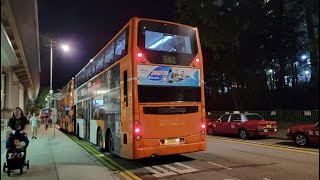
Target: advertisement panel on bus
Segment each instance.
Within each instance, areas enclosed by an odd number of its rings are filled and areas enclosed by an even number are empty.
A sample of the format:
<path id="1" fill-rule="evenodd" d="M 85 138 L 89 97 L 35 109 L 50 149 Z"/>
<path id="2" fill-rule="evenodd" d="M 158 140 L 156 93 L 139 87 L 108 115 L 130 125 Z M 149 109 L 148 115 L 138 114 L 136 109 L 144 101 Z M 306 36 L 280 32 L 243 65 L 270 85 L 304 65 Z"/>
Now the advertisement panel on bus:
<path id="1" fill-rule="evenodd" d="M 198 87 L 200 86 L 199 75 L 199 69 L 185 68 L 180 68 L 168 66 L 158 66 L 142 65 L 138 65 L 138 85 L 153 85 L 153 86 L 157 85 L 162 86 L 193 86 Z"/>
<path id="2" fill-rule="evenodd" d="M 109 70 L 101 75 L 90 81 L 86 84 L 78 89 L 75 94 L 76 102 L 80 101 L 86 98 L 91 97 L 110 92 L 114 90 L 119 86 L 119 74 L 120 68 L 119 64 L 117 64 Z"/>

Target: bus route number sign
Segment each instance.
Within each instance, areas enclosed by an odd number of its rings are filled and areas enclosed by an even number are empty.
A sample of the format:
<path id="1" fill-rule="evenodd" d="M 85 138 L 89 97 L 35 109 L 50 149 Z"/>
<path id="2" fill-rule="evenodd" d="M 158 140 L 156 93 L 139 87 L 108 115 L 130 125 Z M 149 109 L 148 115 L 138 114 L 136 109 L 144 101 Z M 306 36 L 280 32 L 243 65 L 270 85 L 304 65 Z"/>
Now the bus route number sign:
<path id="1" fill-rule="evenodd" d="M 163 62 L 166 64 L 177 64 L 176 59 L 175 57 L 171 56 L 163 56 Z"/>

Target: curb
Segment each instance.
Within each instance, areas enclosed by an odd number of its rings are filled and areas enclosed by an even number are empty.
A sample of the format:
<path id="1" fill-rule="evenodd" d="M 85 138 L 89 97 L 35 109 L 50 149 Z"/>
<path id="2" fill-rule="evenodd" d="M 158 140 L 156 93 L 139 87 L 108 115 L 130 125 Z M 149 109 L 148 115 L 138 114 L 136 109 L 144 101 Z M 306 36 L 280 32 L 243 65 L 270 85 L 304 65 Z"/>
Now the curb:
<path id="1" fill-rule="evenodd" d="M 287 140 L 289 139 L 285 137 L 272 137 L 268 136 L 273 139 Z"/>

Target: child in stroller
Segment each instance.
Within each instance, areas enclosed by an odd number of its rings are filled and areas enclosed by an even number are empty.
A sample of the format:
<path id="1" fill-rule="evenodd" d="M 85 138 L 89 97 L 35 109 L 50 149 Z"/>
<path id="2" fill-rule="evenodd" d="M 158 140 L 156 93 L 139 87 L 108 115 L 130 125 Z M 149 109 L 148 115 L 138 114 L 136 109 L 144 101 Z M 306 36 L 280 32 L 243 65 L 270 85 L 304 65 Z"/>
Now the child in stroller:
<path id="1" fill-rule="evenodd" d="M 29 169 L 29 161 L 30 160 L 26 161 L 26 149 L 29 143 L 26 133 L 14 132 L 13 132 L 9 137 L 7 141 L 6 142 L 7 153 L 6 154 L 6 163 L 4 163 L 3 170 L 5 172 L 7 167 L 8 176 L 10 176 L 11 170 L 18 169 L 20 169 L 20 174 L 24 173 L 23 172 L 23 167 L 27 165 L 27 169 Z"/>

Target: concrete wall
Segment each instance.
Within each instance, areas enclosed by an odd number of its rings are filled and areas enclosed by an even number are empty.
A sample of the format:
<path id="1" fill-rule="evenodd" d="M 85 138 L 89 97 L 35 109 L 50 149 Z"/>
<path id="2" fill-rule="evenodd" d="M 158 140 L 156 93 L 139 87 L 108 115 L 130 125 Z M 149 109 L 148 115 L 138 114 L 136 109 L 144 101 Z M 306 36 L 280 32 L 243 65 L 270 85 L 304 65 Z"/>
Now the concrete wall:
<path id="1" fill-rule="evenodd" d="M 19 95 L 19 105 L 18 105 L 23 111 L 24 113 L 25 111 L 25 104 L 24 100 L 25 102 L 24 93 L 23 85 L 21 84 L 19 84 L 19 93 L 18 91 Z M 24 114 L 26 115 L 25 112 Z"/>
<path id="2" fill-rule="evenodd" d="M 37 0 L 1 0 L 1 118 L 9 119 L 12 115 L 12 110 L 17 106 L 21 108 L 26 115 L 26 106 L 31 106 L 33 101 L 35 100 L 38 94 L 40 86 L 40 67 L 39 38 Z"/>
<path id="3" fill-rule="evenodd" d="M 4 96 L 4 101 L 0 102 L 2 103 L 1 110 L 2 110 L 1 117 L 3 119 L 7 119 L 11 117 L 12 116 L 12 112 L 15 107 L 20 107 L 25 113 L 25 99 L 24 88 L 22 84 L 20 83 L 15 74 L 11 71 L 7 71 L 5 75 L 2 76 L 2 79 L 1 84 L 4 88 L 4 93 L 3 98 Z"/>
<path id="4" fill-rule="evenodd" d="M 5 91 L 4 93 L 5 85 L 5 76 L 6 75 L 2 74 L 2 70 L 1 73 L 1 111 L 3 109 L 4 105 Z"/>

